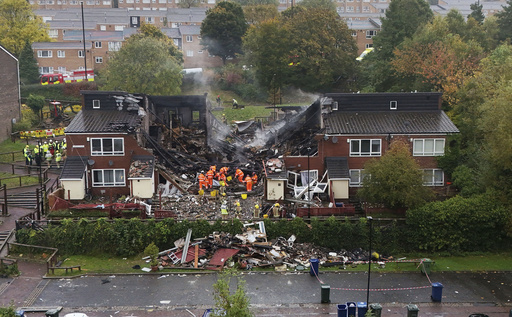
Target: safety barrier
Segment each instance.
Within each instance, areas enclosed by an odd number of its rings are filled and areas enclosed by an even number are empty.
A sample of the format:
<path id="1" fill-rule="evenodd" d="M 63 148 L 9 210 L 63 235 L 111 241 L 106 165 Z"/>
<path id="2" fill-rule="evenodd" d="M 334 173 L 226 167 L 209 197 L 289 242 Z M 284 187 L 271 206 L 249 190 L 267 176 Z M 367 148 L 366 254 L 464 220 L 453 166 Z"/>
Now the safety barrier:
<path id="1" fill-rule="evenodd" d="M 62 136 L 66 134 L 64 132 L 65 128 L 61 127 L 59 128 L 42 130 L 26 131 L 20 131 L 20 138 L 22 139 L 37 138 L 53 138 L 57 136 Z"/>

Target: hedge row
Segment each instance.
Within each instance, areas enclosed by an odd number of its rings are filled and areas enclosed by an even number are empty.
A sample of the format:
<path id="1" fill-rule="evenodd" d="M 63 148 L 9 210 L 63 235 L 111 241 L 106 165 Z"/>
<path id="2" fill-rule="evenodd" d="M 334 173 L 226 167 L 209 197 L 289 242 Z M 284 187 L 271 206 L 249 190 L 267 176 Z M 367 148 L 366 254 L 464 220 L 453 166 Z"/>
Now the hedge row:
<path id="1" fill-rule="evenodd" d="M 458 198 L 429 204 L 422 208 L 407 212 L 407 223 L 389 222 L 385 224 L 375 220 L 373 226 L 373 249 L 388 254 L 423 250 L 456 252 L 473 251 L 488 251 L 498 249 L 511 242 L 506 233 L 506 225 L 510 215 L 504 207 L 495 202 L 490 202 L 484 197 L 475 197 L 470 199 Z M 162 250 L 172 248 L 174 241 L 185 236 L 190 227 L 193 231 L 192 238 L 204 237 L 214 232 L 228 232 L 234 235 L 242 232 L 243 224 L 237 220 L 223 222 L 219 220 L 212 224 L 204 220 L 179 222 L 172 219 L 141 221 L 137 219 L 121 219 L 110 222 L 105 219 L 90 221 L 83 219 L 77 222 L 68 219 L 63 221 L 58 225 L 51 225 L 42 232 L 26 229 L 17 231 L 17 242 L 22 243 L 55 247 L 65 254 L 82 254 L 99 252 L 127 256 L 141 253 L 152 241 Z M 293 233 L 297 238 L 297 242 L 309 242 L 336 251 L 360 248 L 367 249 L 369 241 L 369 226 L 365 217 L 357 221 L 341 220 L 332 217 L 324 221 L 313 219 L 310 224 L 299 218 L 274 222 L 267 219 L 265 223 L 268 239 L 280 237 L 289 238 Z"/>

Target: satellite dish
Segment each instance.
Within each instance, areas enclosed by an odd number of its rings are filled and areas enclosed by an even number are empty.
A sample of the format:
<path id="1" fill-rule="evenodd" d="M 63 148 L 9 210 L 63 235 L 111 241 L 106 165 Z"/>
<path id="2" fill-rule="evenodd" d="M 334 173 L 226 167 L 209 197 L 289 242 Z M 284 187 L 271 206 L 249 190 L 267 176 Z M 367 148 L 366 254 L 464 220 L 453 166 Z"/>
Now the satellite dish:
<path id="1" fill-rule="evenodd" d="M 338 138 L 335 136 L 333 137 L 332 138 L 332 143 L 335 144 L 338 142 Z"/>
<path id="2" fill-rule="evenodd" d="M 93 166 L 95 163 L 95 161 L 91 159 L 92 160 L 89 160 L 87 161 L 88 165 Z"/>

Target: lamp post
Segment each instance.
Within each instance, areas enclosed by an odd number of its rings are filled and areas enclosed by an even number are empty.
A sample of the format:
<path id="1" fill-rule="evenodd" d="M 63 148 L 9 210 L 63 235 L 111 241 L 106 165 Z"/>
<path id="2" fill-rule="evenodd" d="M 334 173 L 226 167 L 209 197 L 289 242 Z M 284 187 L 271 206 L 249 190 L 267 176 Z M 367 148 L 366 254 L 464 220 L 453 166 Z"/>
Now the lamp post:
<path id="1" fill-rule="evenodd" d="M 371 216 L 368 216 L 367 218 L 369 225 L 369 259 L 368 264 L 369 262 L 368 270 L 368 274 L 367 293 L 367 299 L 366 304 L 367 302 L 367 307 L 369 307 L 369 300 L 370 284 L 371 270 L 372 254 L 371 256 L 372 248 L 372 237 L 373 233 L 372 226 L 372 220 L 373 220 Z"/>
<path id="2" fill-rule="evenodd" d="M 307 179 L 308 185 L 307 183 L 308 195 L 308 218 L 312 217 L 310 215 L 311 202 L 310 195 L 310 155 L 311 147 L 309 147 L 307 148 L 308 154 L 308 164 Z"/>

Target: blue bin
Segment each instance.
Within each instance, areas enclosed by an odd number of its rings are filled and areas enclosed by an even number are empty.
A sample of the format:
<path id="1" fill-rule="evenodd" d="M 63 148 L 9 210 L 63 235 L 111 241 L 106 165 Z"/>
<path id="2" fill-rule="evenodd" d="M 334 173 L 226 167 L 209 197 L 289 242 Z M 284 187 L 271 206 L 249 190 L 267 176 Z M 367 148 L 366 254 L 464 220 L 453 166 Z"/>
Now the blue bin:
<path id="1" fill-rule="evenodd" d="M 366 302 L 357 302 L 357 313 L 359 317 L 364 317 L 366 314 L 368 309 L 367 304 Z"/>
<path id="2" fill-rule="evenodd" d="M 338 304 L 337 307 L 337 316 L 340 317 L 347 317 L 347 305 L 343 304 Z"/>
<path id="3" fill-rule="evenodd" d="M 313 276 L 318 276 L 319 270 L 319 260 L 317 259 L 310 259 L 310 275 Z"/>
<path id="4" fill-rule="evenodd" d="M 442 291 L 444 286 L 440 283 L 432 283 L 432 293 L 431 297 L 432 301 L 437 302 L 441 302 L 442 300 Z"/>
<path id="5" fill-rule="evenodd" d="M 348 317 L 355 317 L 356 315 L 356 309 L 357 307 L 355 302 L 347 302 L 346 305 L 347 305 Z"/>

